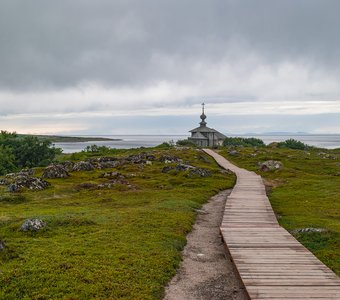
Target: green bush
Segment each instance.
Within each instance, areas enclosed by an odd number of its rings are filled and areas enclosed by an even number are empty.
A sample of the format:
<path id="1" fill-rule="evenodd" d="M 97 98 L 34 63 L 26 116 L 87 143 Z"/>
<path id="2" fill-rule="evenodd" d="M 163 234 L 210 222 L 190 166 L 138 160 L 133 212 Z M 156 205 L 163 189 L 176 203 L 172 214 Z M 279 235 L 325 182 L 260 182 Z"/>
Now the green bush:
<path id="1" fill-rule="evenodd" d="M 228 137 L 224 140 L 223 145 L 224 146 L 235 146 L 254 147 L 265 147 L 265 143 L 260 139 L 255 138 L 251 138 L 233 137 Z"/>
<path id="2" fill-rule="evenodd" d="M 178 140 L 176 143 L 176 145 L 180 146 L 195 147 L 196 147 L 196 144 L 191 141 L 187 139 L 182 139 L 184 140 Z"/>
<path id="3" fill-rule="evenodd" d="M 305 150 L 310 148 L 312 147 L 300 141 L 293 139 L 289 139 L 283 142 L 279 142 L 277 145 L 278 148 L 286 148 L 300 150 Z"/>
<path id="4" fill-rule="evenodd" d="M 15 133 L 10 133 L 6 131 L 0 131 L 0 175 L 15 171 L 19 169 L 27 167 L 44 166 L 50 163 L 54 159 L 57 154 L 61 154 L 61 149 L 53 147 L 51 141 L 47 140 L 41 140 L 34 136 L 26 136 L 22 138 Z"/>

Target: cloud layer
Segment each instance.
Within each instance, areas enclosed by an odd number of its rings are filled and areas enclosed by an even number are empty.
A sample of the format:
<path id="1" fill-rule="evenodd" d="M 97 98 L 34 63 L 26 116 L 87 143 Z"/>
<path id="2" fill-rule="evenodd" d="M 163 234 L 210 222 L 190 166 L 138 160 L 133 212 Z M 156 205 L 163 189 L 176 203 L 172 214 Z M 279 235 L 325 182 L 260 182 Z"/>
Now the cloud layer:
<path id="1" fill-rule="evenodd" d="M 108 119 L 119 116 L 126 118 L 125 127 L 116 124 L 122 132 L 130 130 L 127 124 L 137 117 L 155 117 L 155 126 L 162 132 L 173 129 L 157 117 L 175 116 L 184 119 L 199 113 L 199 103 L 204 99 L 211 117 L 250 115 L 260 120 L 263 115 L 303 116 L 306 122 L 301 124 L 286 124 L 286 131 L 325 131 L 340 132 L 340 123 L 334 116 L 340 112 L 340 87 L 339 83 L 340 57 L 340 36 L 337 31 L 340 26 L 338 15 L 340 1 L 293 0 L 271 1 L 267 0 L 253 1 L 192 0 L 184 1 L 90 0 L 56 1 L 30 0 L 24 1 L 13 0 L 1 2 L 0 17 L 0 123 L 2 128 L 10 130 L 25 128 L 37 132 L 43 132 L 48 123 L 49 132 L 85 132 L 104 133 L 113 132 Z M 316 114 L 335 119 L 331 127 L 326 127 L 322 119 L 312 127 L 308 124 Z M 88 124 L 91 118 L 101 118 L 109 122 L 98 127 Z M 257 126 L 258 122 L 249 123 L 254 129 L 279 126 L 269 119 L 266 126 Z M 145 133 L 152 130 L 152 123 L 144 127 Z"/>

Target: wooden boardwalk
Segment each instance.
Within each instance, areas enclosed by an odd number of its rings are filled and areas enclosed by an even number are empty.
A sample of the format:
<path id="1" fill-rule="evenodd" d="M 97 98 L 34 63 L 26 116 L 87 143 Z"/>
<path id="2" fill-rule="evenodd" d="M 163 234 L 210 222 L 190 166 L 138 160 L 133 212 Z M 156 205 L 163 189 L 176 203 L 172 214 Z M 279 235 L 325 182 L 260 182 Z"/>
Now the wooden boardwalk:
<path id="1" fill-rule="evenodd" d="M 303 246 L 287 231 L 279 225 L 266 194 L 264 185 L 261 176 L 249 171 L 237 167 L 210 149 L 204 149 L 205 152 L 213 157 L 221 167 L 232 170 L 237 175 L 237 182 L 227 201 L 223 220 L 221 226 L 221 232 L 224 240 L 248 293 L 250 299 L 269 299 L 273 300 L 280 299 L 340 299 L 340 279 L 327 267 L 322 263 L 309 251 Z"/>

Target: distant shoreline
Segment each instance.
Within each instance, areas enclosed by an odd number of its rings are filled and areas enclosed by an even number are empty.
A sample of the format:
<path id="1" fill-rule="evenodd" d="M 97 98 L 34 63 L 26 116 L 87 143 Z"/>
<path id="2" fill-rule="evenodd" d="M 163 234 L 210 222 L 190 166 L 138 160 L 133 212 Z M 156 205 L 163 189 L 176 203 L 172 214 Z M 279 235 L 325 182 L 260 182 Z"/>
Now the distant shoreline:
<path id="1" fill-rule="evenodd" d="M 23 134 L 19 134 L 19 138 L 20 137 L 34 136 L 42 140 L 49 140 L 53 143 L 77 143 L 85 142 L 110 141 L 122 141 L 122 139 L 105 138 L 101 137 L 81 137 L 67 136 L 47 135 L 35 135 Z"/>

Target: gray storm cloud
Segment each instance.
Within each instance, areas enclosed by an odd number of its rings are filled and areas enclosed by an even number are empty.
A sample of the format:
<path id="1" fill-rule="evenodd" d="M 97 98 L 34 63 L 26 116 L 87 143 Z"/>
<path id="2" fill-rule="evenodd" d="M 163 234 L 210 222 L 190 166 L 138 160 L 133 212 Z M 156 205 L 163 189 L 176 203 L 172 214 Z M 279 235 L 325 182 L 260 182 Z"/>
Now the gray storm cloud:
<path id="1" fill-rule="evenodd" d="M 149 0 L 88 0 L 56 1 L 34 0 L 0 0 L 0 112 L 1 124 L 19 124 L 20 115 L 32 125 L 42 113 L 61 120 L 66 113 L 76 118 L 79 112 L 82 116 L 97 115 L 145 116 L 152 115 L 191 115 L 197 112 L 199 102 L 206 99 L 210 105 L 210 112 L 217 115 L 248 115 L 292 114 L 309 115 L 321 113 L 339 113 L 340 39 L 339 1 L 293 0 L 239 0 L 173 0 L 169 1 Z"/>
<path id="2" fill-rule="evenodd" d="M 198 0 L 176 1 L 114 1 L 104 0 L 90 1 L 86 0 L 58 1 L 29 0 L 25 1 L 1 1 L 0 20 L 0 70 L 0 86 L 4 89 L 15 90 L 56 89 L 72 87 L 84 82 L 95 82 L 107 86 L 145 85 L 161 80 L 185 82 L 197 80 L 201 75 L 199 66 L 214 66 L 228 61 L 240 63 L 252 56 L 257 58 L 253 65 L 249 63 L 249 69 L 259 64 L 267 64 L 278 65 L 283 62 L 292 62 L 331 72 L 338 72 L 339 63 L 340 37 L 338 30 L 340 23 L 338 16 L 340 5 L 339 1 L 328 1 L 324 2 L 307 0 L 303 1 L 213 1 Z"/>

